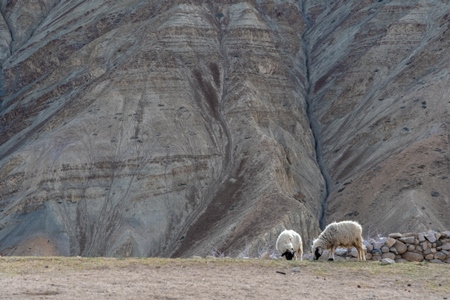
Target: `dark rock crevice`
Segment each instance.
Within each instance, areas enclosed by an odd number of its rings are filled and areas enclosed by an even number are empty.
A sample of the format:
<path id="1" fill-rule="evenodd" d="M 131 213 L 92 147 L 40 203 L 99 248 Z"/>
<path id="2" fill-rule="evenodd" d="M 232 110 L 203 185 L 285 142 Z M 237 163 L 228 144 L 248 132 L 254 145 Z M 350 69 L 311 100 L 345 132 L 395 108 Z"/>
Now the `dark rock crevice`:
<path id="1" fill-rule="evenodd" d="M 323 161 L 322 150 L 322 146 L 320 138 L 320 130 L 316 120 L 312 112 L 312 92 L 311 88 L 314 84 L 311 80 L 311 66 L 310 62 L 311 54 L 311 48 L 308 35 L 309 32 L 312 27 L 312 23 L 308 15 L 308 12 L 306 6 L 306 0 L 303 0 L 301 6 L 301 14 L 306 26 L 304 33 L 302 35 L 302 46 L 305 58 L 304 61 L 306 73 L 305 92 L 306 114 L 309 121 L 311 132 L 314 140 L 315 152 L 317 163 L 324 180 L 324 187 L 322 191 L 320 202 L 320 210 L 318 213 L 319 227 L 323 230 L 326 225 L 326 221 L 327 199 L 329 195 L 329 190 L 332 185 L 331 178 Z"/>

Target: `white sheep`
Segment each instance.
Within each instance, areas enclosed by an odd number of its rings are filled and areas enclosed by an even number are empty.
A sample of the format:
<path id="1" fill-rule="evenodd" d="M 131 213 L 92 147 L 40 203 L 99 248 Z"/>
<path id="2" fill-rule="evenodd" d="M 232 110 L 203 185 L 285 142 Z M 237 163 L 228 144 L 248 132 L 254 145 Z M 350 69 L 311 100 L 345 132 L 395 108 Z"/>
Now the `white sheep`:
<path id="1" fill-rule="evenodd" d="M 334 260 L 334 252 L 337 247 L 347 247 L 345 248 L 355 247 L 358 252 L 358 260 L 365 260 L 365 254 L 363 248 L 362 228 L 360 224 L 354 221 L 342 221 L 337 223 L 335 222 L 329 224 L 319 236 L 318 238 L 313 241 L 313 246 L 312 251 L 314 260 L 318 260 L 321 255 L 321 250 L 330 249 L 330 256 L 329 260 Z"/>
<path id="2" fill-rule="evenodd" d="M 303 251 L 302 238 L 298 233 L 293 230 L 283 230 L 278 237 L 276 243 L 276 250 L 283 254 L 280 256 L 285 256 L 287 260 L 292 260 L 293 256 L 297 261 L 297 257 L 300 257 L 300 262 L 302 259 Z"/>

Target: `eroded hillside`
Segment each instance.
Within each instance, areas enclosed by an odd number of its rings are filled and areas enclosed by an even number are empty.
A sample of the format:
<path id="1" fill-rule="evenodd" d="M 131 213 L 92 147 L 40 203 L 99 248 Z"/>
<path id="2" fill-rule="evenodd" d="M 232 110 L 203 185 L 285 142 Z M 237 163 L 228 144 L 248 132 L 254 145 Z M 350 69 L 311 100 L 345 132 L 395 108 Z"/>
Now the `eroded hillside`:
<path id="1" fill-rule="evenodd" d="M 236 256 L 243 251 L 254 254 L 272 246 L 280 230 L 287 226 L 301 233 L 307 246 L 328 220 L 356 219 L 364 225 L 365 234 L 449 228 L 448 141 L 448 60 L 446 55 L 450 5 L 439 1 L 253 1 L 44 1 L 18 1 L 2 1 L 0 25 L 1 100 L 0 123 L 0 253 L 5 254 L 45 254 L 98 256 L 185 256 L 210 254 L 213 250 Z"/>
<path id="2" fill-rule="evenodd" d="M 307 34 L 310 48 L 311 92 L 312 114 L 317 122 L 317 127 L 320 134 L 321 155 L 330 179 L 330 194 L 327 200 L 327 219 L 331 221 L 349 218 L 361 221 L 367 234 L 434 229 L 440 230 L 449 228 L 450 167 L 448 154 L 449 148 L 449 56 L 446 50 L 449 46 L 450 5 L 443 1 L 351 1 L 309 7 L 314 12 L 314 27 Z"/>

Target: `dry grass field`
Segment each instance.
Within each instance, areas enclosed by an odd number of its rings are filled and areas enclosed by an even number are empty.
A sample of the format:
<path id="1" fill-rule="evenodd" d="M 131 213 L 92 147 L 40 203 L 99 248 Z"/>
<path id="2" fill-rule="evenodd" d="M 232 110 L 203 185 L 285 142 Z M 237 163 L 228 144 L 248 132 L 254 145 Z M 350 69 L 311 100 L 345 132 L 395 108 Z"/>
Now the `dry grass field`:
<path id="1" fill-rule="evenodd" d="M 215 258 L 199 259 L 129 258 L 125 259 L 109 258 L 51 257 L 0 257 L 0 299 L 75 299 L 79 300 L 98 299 L 284 299 L 422 299 L 450 299 L 450 267 L 446 264 L 414 263 L 401 263 L 383 266 L 378 262 L 369 261 L 363 262 L 325 262 L 273 260 Z"/>

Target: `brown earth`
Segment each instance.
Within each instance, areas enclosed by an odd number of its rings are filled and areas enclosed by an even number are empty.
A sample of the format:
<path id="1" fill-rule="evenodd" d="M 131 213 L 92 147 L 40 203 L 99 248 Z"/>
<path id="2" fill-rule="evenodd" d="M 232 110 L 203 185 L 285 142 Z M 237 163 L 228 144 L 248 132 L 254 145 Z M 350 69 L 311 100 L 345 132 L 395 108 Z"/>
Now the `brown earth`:
<path id="1" fill-rule="evenodd" d="M 450 272 L 448 265 L 419 263 L 406 263 L 383 266 L 378 262 L 326 262 L 271 260 L 201 259 L 158 259 L 64 258 L 58 257 L 36 258 L 2 257 L 0 261 L 0 299 L 151 299 L 340 299 L 448 299 L 450 292 L 449 276 Z"/>

